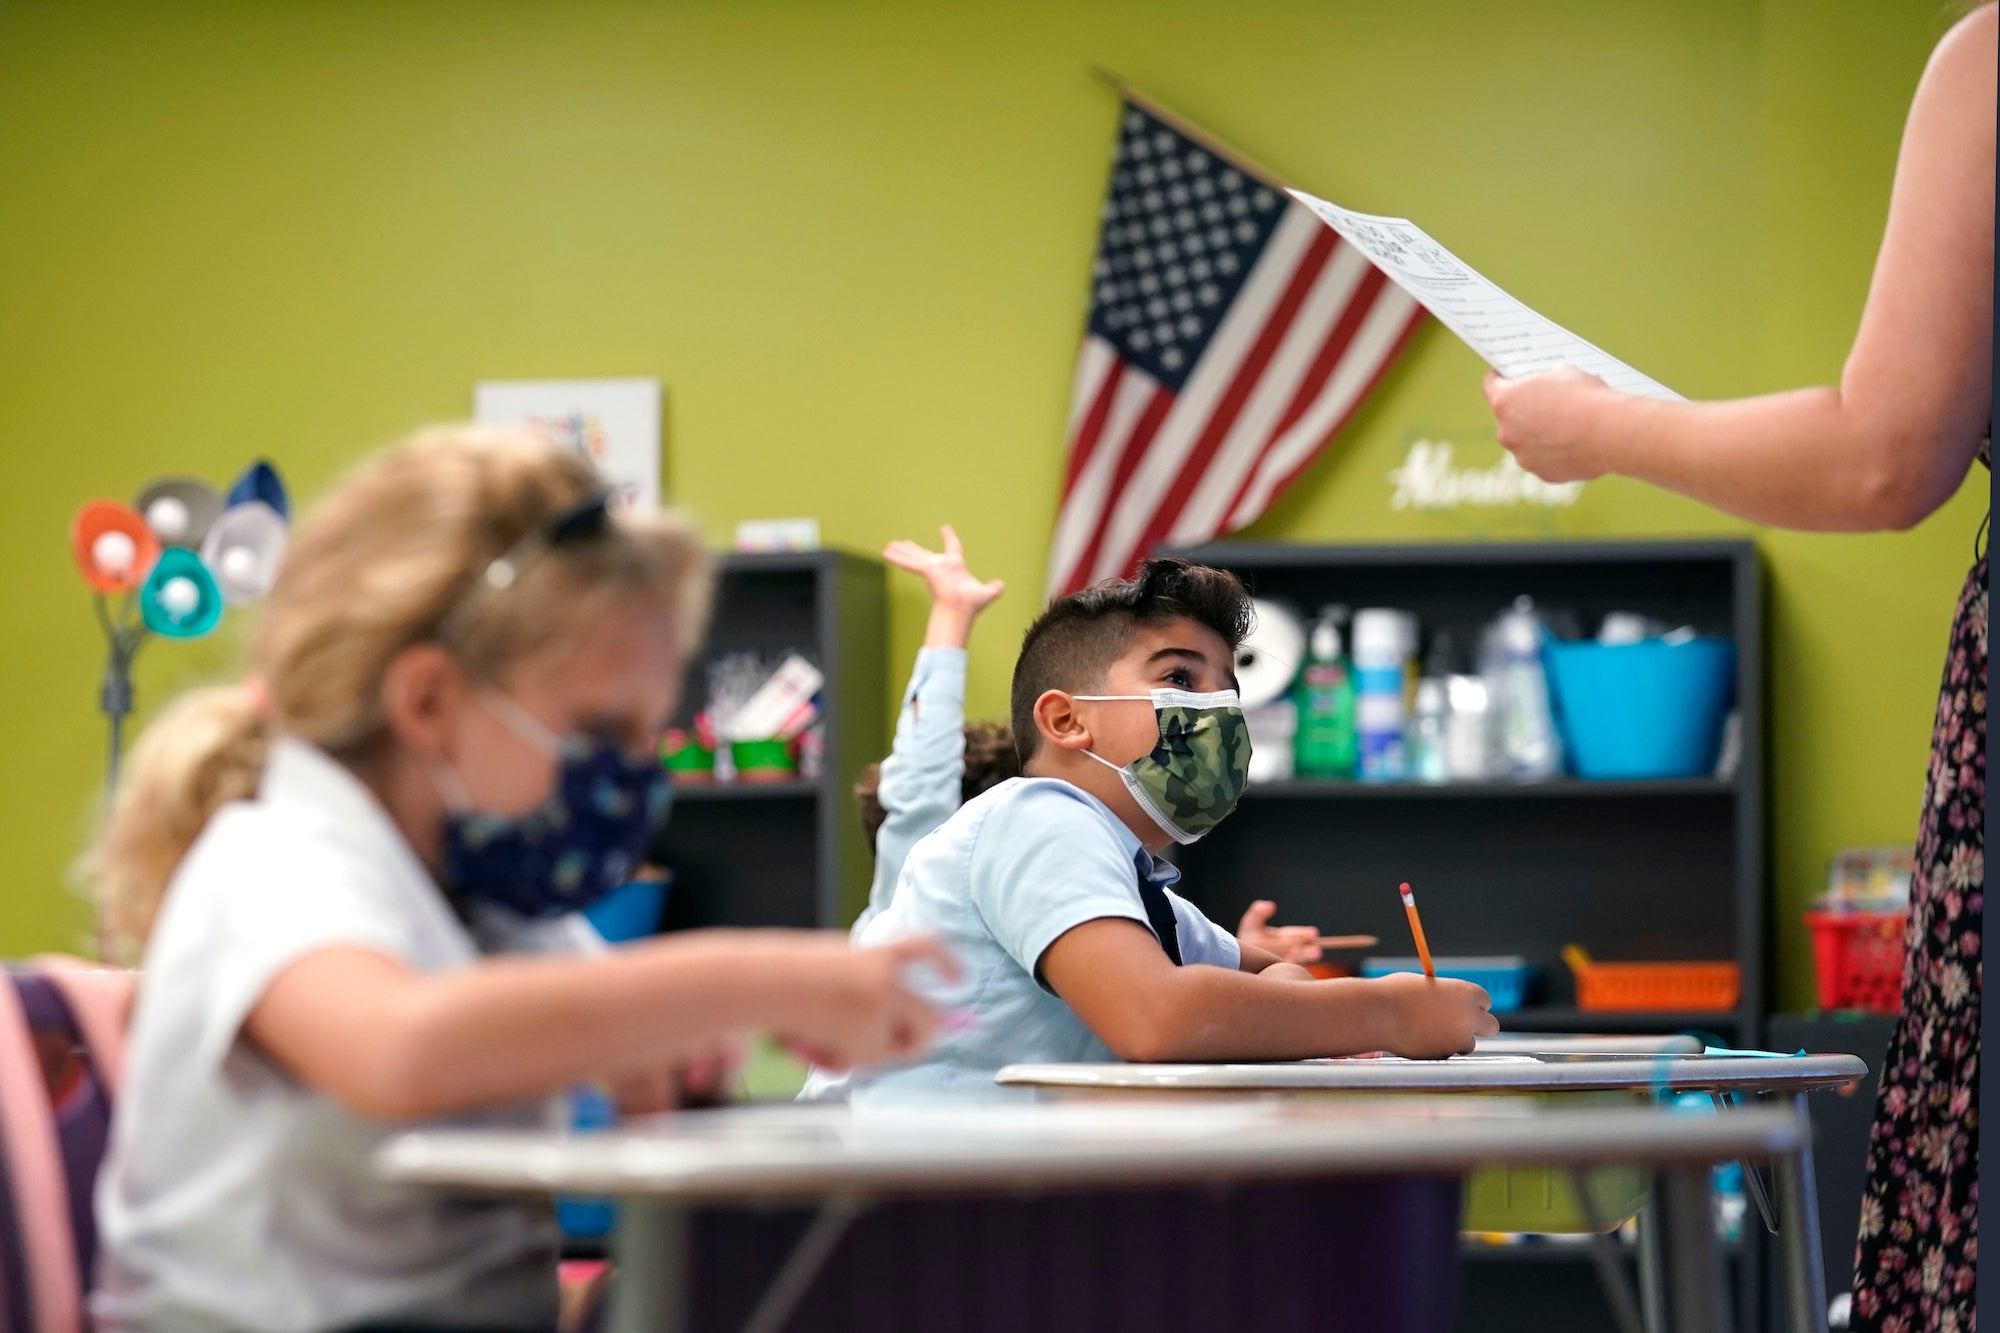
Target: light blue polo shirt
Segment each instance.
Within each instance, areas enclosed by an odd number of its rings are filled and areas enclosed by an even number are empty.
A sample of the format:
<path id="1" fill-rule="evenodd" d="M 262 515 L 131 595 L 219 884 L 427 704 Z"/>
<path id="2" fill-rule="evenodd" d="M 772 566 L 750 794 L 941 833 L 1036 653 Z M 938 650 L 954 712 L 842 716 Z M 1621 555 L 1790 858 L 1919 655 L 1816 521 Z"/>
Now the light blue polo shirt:
<path id="1" fill-rule="evenodd" d="M 954 985 L 935 979 L 923 989 L 942 1006 L 963 1012 L 963 1024 L 942 1033 L 925 1059 L 916 1064 L 844 1075 L 812 1071 L 803 1099 L 864 1099 L 991 1091 L 993 1075 L 1006 1064 L 1028 1061 L 1104 1061 L 1116 1058 L 1064 1002 L 1037 979 L 1036 967 L 1051 943 L 1078 925 L 1101 918 L 1127 918 L 1150 930 L 1137 884 L 1141 875 L 1160 885 L 1175 913 L 1184 965 L 1238 968 L 1241 955 L 1235 938 L 1170 889 L 1180 872 L 1152 855 L 1108 807 L 1083 790 L 1060 779 L 1015 777 L 969 802 L 911 851 L 891 902 L 858 932 L 859 944 L 879 943 L 924 932 L 941 939 L 958 957 L 964 976 Z"/>

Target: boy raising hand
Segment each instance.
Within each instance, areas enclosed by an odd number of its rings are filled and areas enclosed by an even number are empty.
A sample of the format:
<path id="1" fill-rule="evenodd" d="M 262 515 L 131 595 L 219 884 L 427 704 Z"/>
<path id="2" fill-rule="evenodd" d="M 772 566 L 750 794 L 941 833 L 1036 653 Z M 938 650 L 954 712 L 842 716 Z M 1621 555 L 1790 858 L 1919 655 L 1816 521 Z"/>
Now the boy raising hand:
<path id="1" fill-rule="evenodd" d="M 867 905 L 854 926 L 856 936 L 890 901 L 910 849 L 966 802 L 1020 771 L 1011 731 L 1005 723 L 964 722 L 968 640 L 976 618 L 1006 591 L 1004 580 L 982 580 L 970 571 L 960 539 L 952 526 L 942 525 L 939 551 L 899 538 L 882 552 L 886 562 L 923 578 L 932 601 L 926 631 L 900 711 L 890 756 L 864 770 L 856 787 L 865 829 L 877 857 Z M 1320 959 L 1319 930 L 1311 925 L 1270 926 L 1277 904 L 1261 899 L 1245 910 L 1236 937 L 1294 963 Z"/>
<path id="2" fill-rule="evenodd" d="M 1235 691 L 1233 656 L 1249 622 L 1249 597 L 1232 574 L 1156 558 L 1134 580 L 1106 583 L 1054 602 L 1028 631 L 1014 672 L 1011 712 L 1022 774 L 969 802 L 912 851 L 892 903 L 860 932 L 870 943 L 923 931 L 939 936 L 960 957 L 965 975 L 933 998 L 968 1014 L 919 1064 L 854 1079 L 872 1094 L 987 1087 L 999 1067 L 1021 1061 L 1294 1059 L 1378 1050 L 1428 1058 L 1472 1050 L 1474 1038 L 1498 1031 L 1484 990 L 1466 983 L 1407 974 L 1375 980 L 1314 981 L 1300 968 L 1238 941 L 1171 890 L 1179 871 L 1156 856 L 1172 842 L 1194 842 L 1232 812 L 1245 784 L 1250 745 Z"/>

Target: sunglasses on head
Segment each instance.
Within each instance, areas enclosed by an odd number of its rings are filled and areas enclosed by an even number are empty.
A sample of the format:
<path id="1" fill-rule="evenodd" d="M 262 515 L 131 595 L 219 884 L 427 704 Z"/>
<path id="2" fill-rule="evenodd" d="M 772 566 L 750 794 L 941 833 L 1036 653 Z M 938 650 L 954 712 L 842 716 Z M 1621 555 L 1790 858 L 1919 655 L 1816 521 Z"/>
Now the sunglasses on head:
<path id="1" fill-rule="evenodd" d="M 594 540 L 609 532 L 611 521 L 608 495 L 600 491 L 538 525 L 488 564 L 440 624 L 438 637 L 446 642 L 456 638 L 481 601 L 512 586 L 520 577 L 551 552 Z"/>

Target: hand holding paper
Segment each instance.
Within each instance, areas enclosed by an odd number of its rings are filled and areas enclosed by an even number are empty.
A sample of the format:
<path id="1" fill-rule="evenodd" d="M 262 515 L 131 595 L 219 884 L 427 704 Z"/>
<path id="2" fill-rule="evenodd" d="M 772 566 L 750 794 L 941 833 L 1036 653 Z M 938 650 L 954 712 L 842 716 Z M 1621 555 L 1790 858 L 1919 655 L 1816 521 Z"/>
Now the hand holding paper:
<path id="1" fill-rule="evenodd" d="M 1361 214 L 1295 189 L 1290 192 L 1413 297 L 1502 375 L 1513 379 L 1566 365 L 1577 367 L 1624 393 L 1675 400 L 1681 396 L 1522 304 L 1468 266 L 1407 219 Z"/>
<path id="2" fill-rule="evenodd" d="M 1494 415 L 1496 438 L 1523 470 L 1551 485 L 1594 480 L 1612 470 L 1604 446 L 1587 424 L 1594 403 L 1605 400 L 1622 401 L 1620 394 L 1600 380 L 1570 365 L 1517 380 L 1489 370 L 1481 386 Z"/>

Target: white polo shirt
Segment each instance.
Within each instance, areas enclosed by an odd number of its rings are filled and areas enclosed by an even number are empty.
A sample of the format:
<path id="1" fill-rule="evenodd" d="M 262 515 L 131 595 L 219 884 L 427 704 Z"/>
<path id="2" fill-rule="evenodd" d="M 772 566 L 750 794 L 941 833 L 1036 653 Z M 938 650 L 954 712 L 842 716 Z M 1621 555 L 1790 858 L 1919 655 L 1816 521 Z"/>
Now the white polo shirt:
<path id="1" fill-rule="evenodd" d="M 555 1327 L 557 1234 L 548 1204 L 508 1199 L 469 1199 L 383 1182 L 371 1173 L 370 1155 L 401 1126 L 362 1118 L 292 1078 L 242 1038 L 241 1025 L 276 975 L 295 960 L 332 946 L 377 950 L 427 974 L 463 968 L 490 951 L 569 952 L 603 946 L 582 917 L 537 923 L 495 912 L 464 926 L 382 807 L 348 770 L 309 744 L 275 741 L 257 798 L 218 812 L 174 875 L 146 952 L 125 1081 L 96 1198 L 102 1252 L 93 1310 L 103 1330 L 323 1330 L 382 1320 L 512 1329 Z M 562 1102 L 553 1100 L 453 1122 L 529 1127 L 553 1124 Z"/>

